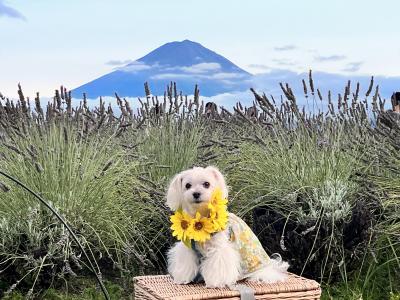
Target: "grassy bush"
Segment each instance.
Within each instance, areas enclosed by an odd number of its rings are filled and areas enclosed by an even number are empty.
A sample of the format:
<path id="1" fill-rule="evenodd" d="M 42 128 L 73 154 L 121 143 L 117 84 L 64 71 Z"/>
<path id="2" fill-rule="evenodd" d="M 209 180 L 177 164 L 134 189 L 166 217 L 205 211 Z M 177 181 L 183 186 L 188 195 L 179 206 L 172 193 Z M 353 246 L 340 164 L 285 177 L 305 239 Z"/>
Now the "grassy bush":
<path id="1" fill-rule="evenodd" d="M 400 137 L 399 117 L 398 121 L 381 123 L 372 133 L 373 140 L 371 144 L 370 150 L 364 159 L 364 170 L 361 175 L 360 182 L 362 184 L 364 197 L 374 198 L 380 203 L 382 210 L 379 221 L 373 229 L 377 238 L 374 244 L 370 245 L 369 250 L 359 273 L 356 278 L 362 288 L 363 293 L 371 298 L 379 296 L 389 292 L 391 299 L 395 299 L 399 297 L 397 293 L 400 289 L 400 219 L 400 160 L 397 154 L 400 148 Z M 388 115 L 382 115 L 383 119 Z"/>
<path id="2" fill-rule="evenodd" d="M 23 136 L 13 136 L 2 144 L 1 151 L 4 157 L 0 163 L 2 170 L 16 177 L 33 189 L 37 191 L 68 220 L 86 249 L 100 265 L 123 269 L 128 267 L 131 259 L 140 256 L 143 249 L 138 249 L 135 244 L 139 231 L 135 231 L 132 212 L 137 210 L 128 201 L 120 196 L 120 185 L 133 183 L 129 173 L 131 169 L 126 163 L 124 155 L 115 145 L 112 137 L 94 136 L 80 138 L 74 128 L 67 123 L 63 125 L 57 124 L 49 124 L 45 131 L 40 131 L 34 126 Z M 49 285 L 56 278 L 67 278 L 75 275 L 85 264 L 82 255 L 64 227 L 44 208 L 37 204 L 35 199 L 22 190 L 6 182 L 11 189 L 1 195 L 0 210 L 0 262 L 4 269 L 5 279 L 13 289 L 17 283 L 21 288 L 30 286 L 30 292 L 36 285 L 43 286 Z"/>
<path id="3" fill-rule="evenodd" d="M 171 179 L 173 175 L 196 164 L 198 157 L 198 148 L 201 144 L 204 132 L 204 129 L 201 121 L 189 121 L 184 119 L 174 120 L 168 118 L 156 126 L 149 125 L 138 137 L 138 151 L 147 164 L 143 169 L 148 175 L 149 179 L 159 182 L 164 184 Z"/>
<path id="4" fill-rule="evenodd" d="M 349 271 L 351 263 L 353 268 L 358 268 L 353 258 L 362 252 L 369 239 L 368 231 L 372 224 L 365 225 L 367 217 L 374 224 L 375 217 L 368 208 L 374 204 L 358 195 L 358 186 L 351 178 L 360 168 L 359 158 L 362 153 L 362 147 L 348 149 L 349 137 L 341 124 L 318 129 L 308 128 L 301 124 L 291 131 L 277 127 L 272 134 L 260 132 L 261 139 L 256 143 L 245 142 L 240 145 L 240 161 L 229 175 L 230 182 L 240 196 L 234 204 L 239 214 L 250 216 L 254 219 L 254 228 L 269 253 L 280 252 L 289 262 L 294 272 L 328 282 L 332 279 L 337 280 L 337 276 L 346 276 L 342 272 Z"/>

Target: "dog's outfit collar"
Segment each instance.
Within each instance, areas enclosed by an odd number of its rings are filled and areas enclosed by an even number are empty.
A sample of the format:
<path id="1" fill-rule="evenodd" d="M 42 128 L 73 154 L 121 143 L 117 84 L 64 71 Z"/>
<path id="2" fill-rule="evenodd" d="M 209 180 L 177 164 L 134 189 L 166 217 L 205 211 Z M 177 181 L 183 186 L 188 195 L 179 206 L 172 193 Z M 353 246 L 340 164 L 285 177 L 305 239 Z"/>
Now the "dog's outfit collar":
<path id="1" fill-rule="evenodd" d="M 198 250 L 196 246 L 196 242 L 193 240 L 191 240 L 191 248 L 195 253 L 199 260 L 199 261 L 201 260 L 203 256 L 199 250 Z M 192 283 L 199 283 L 204 282 L 204 280 L 200 272 L 198 272 L 195 277 L 192 281 Z"/>

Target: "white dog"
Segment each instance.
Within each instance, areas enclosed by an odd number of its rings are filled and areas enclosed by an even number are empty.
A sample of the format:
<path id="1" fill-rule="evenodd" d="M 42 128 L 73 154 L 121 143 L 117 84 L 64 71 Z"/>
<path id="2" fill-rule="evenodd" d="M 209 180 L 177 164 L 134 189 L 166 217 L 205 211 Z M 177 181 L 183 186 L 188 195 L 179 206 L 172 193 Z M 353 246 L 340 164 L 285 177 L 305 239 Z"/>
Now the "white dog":
<path id="1" fill-rule="evenodd" d="M 203 278 L 207 287 L 221 287 L 234 285 L 237 281 L 245 278 L 252 280 L 270 282 L 283 281 L 287 275 L 288 264 L 278 259 L 273 259 L 268 257 L 257 238 L 243 220 L 230 213 L 227 228 L 212 235 L 211 239 L 201 245 L 197 243 L 192 243 L 192 248 L 187 247 L 182 241 L 177 243 L 168 251 L 168 270 L 176 284 L 186 284 L 197 280 L 199 276 Z M 180 208 L 193 217 L 201 204 L 209 201 L 213 190 L 218 187 L 223 191 L 224 197 L 228 198 L 228 190 L 223 176 L 217 168 L 213 167 L 204 168 L 196 167 L 177 174 L 171 182 L 167 194 L 167 205 L 173 212 Z"/>

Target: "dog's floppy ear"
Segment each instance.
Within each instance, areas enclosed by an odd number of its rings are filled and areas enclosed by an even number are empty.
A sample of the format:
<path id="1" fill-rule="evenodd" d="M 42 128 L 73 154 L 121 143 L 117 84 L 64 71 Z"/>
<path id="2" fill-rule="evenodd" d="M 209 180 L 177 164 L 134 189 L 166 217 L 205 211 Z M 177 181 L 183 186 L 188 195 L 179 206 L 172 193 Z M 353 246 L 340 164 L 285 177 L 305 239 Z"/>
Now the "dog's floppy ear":
<path id="1" fill-rule="evenodd" d="M 212 166 L 209 166 L 205 169 L 209 171 L 210 171 L 216 180 L 220 188 L 222 189 L 224 197 L 227 198 L 228 196 L 228 189 L 226 184 L 225 179 L 221 172 L 216 167 Z"/>
<path id="2" fill-rule="evenodd" d="M 175 211 L 180 207 L 182 199 L 182 181 L 183 177 L 181 172 L 174 177 L 170 183 L 167 193 L 166 205 L 173 211 Z"/>

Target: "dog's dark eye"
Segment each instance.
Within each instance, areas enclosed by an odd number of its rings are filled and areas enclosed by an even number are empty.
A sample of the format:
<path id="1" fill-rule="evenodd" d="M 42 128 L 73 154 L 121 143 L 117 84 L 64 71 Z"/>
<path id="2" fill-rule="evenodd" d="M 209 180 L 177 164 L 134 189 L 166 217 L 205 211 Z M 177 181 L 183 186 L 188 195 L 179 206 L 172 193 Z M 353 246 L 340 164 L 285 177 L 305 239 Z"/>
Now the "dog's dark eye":
<path id="1" fill-rule="evenodd" d="M 186 189 L 190 189 L 191 188 L 191 184 L 189 183 L 188 183 L 185 185 Z"/>
<path id="2" fill-rule="evenodd" d="M 208 182 L 204 182 L 203 186 L 206 188 L 209 188 L 210 187 L 210 183 Z"/>

